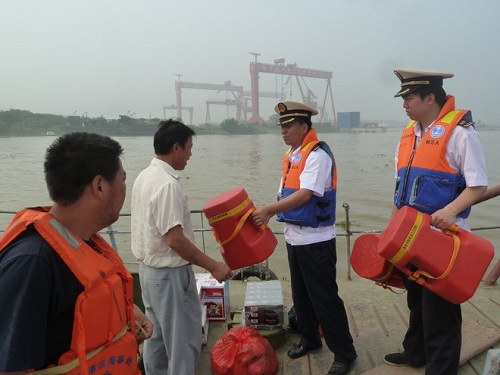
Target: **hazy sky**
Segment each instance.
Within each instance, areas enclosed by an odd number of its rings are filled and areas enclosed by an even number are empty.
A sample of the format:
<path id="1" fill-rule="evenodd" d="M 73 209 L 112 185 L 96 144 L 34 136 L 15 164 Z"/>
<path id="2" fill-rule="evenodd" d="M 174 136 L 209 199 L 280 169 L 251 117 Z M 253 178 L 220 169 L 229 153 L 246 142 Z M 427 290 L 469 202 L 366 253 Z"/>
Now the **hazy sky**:
<path id="1" fill-rule="evenodd" d="M 283 0 L 185 0 L 181 1 L 159 0 L 17 0 L 2 2 L 0 13 L 0 85 L 0 110 L 22 109 L 34 112 L 95 117 L 118 118 L 119 114 L 135 113 L 134 117 L 163 117 L 163 106 L 175 104 L 175 82 L 182 73 L 181 81 L 220 84 L 227 80 L 250 91 L 249 63 L 255 59 L 249 52 L 260 53 L 259 62 L 272 64 L 275 59 L 284 58 L 286 63 L 296 63 L 299 67 L 333 72 L 332 89 L 336 112 L 359 111 L 364 120 L 406 120 L 400 98 L 393 98 L 400 84 L 392 70 L 399 67 L 452 72 L 456 77 L 445 81 L 445 90 L 457 97 L 457 106 L 472 109 L 475 120 L 489 125 L 498 124 L 500 75 L 500 0 L 313 0 L 309 1 Z M 225 92 L 184 89 L 183 105 L 194 107 L 194 123 L 206 121 L 206 99 L 226 99 Z M 282 90 L 283 77 L 261 73 L 259 84 L 262 91 Z M 322 103 L 326 87 L 325 80 L 305 78 L 305 82 Z M 234 116 L 234 108 L 209 108 L 212 121 Z M 265 119 L 273 113 L 274 99 L 260 98 L 260 114 Z M 288 98 L 301 100 L 298 88 L 296 84 L 283 87 Z M 166 111 L 167 117 L 176 116 L 175 111 Z"/>

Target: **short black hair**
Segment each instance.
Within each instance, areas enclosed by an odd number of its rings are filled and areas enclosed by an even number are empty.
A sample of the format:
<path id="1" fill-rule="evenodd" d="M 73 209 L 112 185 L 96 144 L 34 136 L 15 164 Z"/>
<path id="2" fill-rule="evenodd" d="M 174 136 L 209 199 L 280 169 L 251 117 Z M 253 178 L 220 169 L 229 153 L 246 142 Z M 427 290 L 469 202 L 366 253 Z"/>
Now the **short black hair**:
<path id="1" fill-rule="evenodd" d="M 423 99 L 428 96 L 428 95 L 433 94 L 438 105 L 442 108 L 444 105 L 446 101 L 447 97 L 447 95 L 443 87 L 431 86 L 422 86 L 412 91 L 413 94 L 418 95 L 419 95 L 421 99 Z"/>
<path id="2" fill-rule="evenodd" d="M 179 120 L 171 119 L 160 121 L 158 128 L 154 136 L 154 150 L 156 155 L 166 155 L 170 153 L 174 145 L 177 144 L 184 148 L 188 140 L 196 134 L 193 129 L 183 123 Z"/>
<path id="3" fill-rule="evenodd" d="M 120 167 L 120 157 L 123 152 L 122 146 L 116 141 L 107 136 L 92 133 L 80 132 L 73 132 L 59 137 L 46 151 L 44 166 L 45 177 L 48 190 L 51 199 L 61 205 L 68 205 L 77 201 L 82 195 L 86 187 L 95 177 L 101 175 L 105 180 L 113 182 Z"/>
<path id="4" fill-rule="evenodd" d="M 294 120 L 296 121 L 300 123 L 300 124 L 304 124 L 304 123 L 308 125 L 308 130 L 310 130 L 312 126 L 312 122 L 310 117 L 298 117 Z"/>

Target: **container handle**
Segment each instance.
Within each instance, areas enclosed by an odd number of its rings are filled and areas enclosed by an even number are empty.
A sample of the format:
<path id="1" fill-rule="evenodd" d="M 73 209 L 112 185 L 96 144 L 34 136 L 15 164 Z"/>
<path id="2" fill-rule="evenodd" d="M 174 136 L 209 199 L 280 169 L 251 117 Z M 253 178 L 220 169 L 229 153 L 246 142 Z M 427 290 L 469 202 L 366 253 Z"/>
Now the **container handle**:
<path id="1" fill-rule="evenodd" d="M 388 280 L 391 275 L 394 268 L 394 264 L 389 263 L 389 266 L 387 271 L 385 275 L 384 275 L 380 278 L 376 280 L 375 284 L 396 294 L 401 294 L 407 291 L 406 290 L 405 288 L 402 292 L 397 292 L 388 284 Z"/>
<path id="2" fill-rule="evenodd" d="M 426 281 L 422 276 L 435 280 L 439 280 L 443 279 L 448 276 L 451 271 L 453 267 L 459 252 L 460 244 L 460 238 L 456 234 L 458 231 L 458 226 L 455 224 L 453 225 L 456 226 L 456 232 L 453 231 L 453 226 L 452 226 L 442 232 L 453 237 L 454 243 L 453 252 L 451 257 L 450 262 L 447 268 L 443 273 L 443 274 L 437 277 L 433 276 L 426 272 L 420 269 L 416 271 L 410 276 L 409 275 L 409 280 L 414 281 L 421 285 Z"/>
<path id="3" fill-rule="evenodd" d="M 255 207 L 252 207 L 241 217 L 238 224 L 234 230 L 230 237 L 223 241 L 221 241 L 215 229 L 215 228 L 212 227 L 212 231 L 218 243 L 223 246 L 224 245 L 228 243 L 236 237 L 236 236 L 241 230 L 245 222 L 252 213 L 256 210 Z M 266 228 L 267 226 L 268 225 L 264 224 L 259 227 L 262 230 Z"/>

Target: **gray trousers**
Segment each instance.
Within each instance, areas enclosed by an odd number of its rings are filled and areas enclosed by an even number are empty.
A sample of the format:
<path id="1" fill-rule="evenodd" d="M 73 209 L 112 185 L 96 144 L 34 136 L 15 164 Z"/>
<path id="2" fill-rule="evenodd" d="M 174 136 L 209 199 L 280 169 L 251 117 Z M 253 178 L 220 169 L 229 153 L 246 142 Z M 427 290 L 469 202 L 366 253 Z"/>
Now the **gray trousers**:
<path id="1" fill-rule="evenodd" d="M 153 322 L 154 328 L 152 337 L 144 342 L 143 353 L 144 366 L 147 375 L 194 375 L 201 351 L 201 303 L 197 292 L 194 273 L 191 265 L 174 268 L 154 268 L 141 264 L 139 273 L 146 316 Z"/>

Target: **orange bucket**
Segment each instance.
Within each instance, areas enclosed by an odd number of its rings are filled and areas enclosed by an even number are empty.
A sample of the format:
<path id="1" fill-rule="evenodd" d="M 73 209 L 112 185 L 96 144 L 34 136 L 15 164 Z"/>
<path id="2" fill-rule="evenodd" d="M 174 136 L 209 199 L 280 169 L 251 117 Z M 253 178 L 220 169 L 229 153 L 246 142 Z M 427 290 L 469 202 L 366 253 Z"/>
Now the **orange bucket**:
<path id="1" fill-rule="evenodd" d="M 355 241 L 350 259 L 351 266 L 358 275 L 364 278 L 372 280 L 377 284 L 385 288 L 390 287 L 405 288 L 402 272 L 378 253 L 377 248 L 382 236 L 381 234 L 370 233 L 359 236 Z"/>
<path id="2" fill-rule="evenodd" d="M 494 248 L 491 242 L 465 230 L 455 228 L 444 231 L 433 229 L 430 224 L 430 215 L 422 213 L 406 205 L 397 212 L 383 233 L 378 248 L 379 254 L 393 264 L 414 281 L 431 290 L 450 302 L 458 304 L 465 302 L 473 295 L 486 271 L 494 255 Z"/>
<path id="3" fill-rule="evenodd" d="M 253 202 L 248 196 L 247 192 L 241 187 L 236 187 L 215 197 L 206 203 L 203 207 L 203 211 L 208 220 L 216 239 L 222 245 L 221 252 L 222 256 L 229 267 L 234 270 L 256 264 L 261 262 L 268 258 L 273 252 L 278 242 L 275 236 L 267 225 L 259 226 L 255 225 L 249 218 L 250 215 L 255 209 Z"/>

